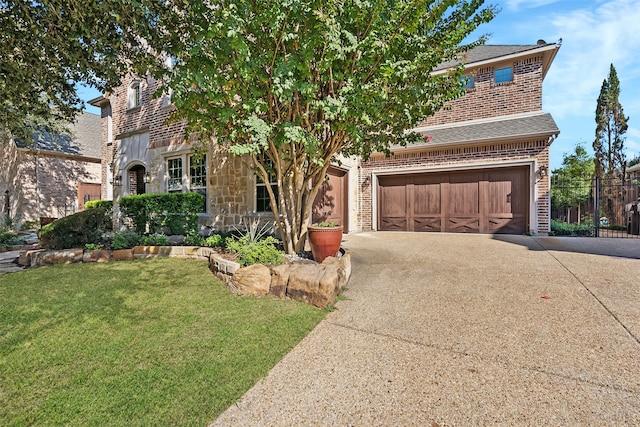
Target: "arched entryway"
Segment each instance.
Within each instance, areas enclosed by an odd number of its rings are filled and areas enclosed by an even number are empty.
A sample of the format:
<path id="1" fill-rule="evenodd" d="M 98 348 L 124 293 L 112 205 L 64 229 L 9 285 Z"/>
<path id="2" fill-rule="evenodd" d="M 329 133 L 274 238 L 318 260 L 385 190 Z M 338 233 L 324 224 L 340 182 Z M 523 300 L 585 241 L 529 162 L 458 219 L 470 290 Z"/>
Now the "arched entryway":
<path id="1" fill-rule="evenodd" d="M 133 166 L 128 169 L 127 174 L 127 190 L 128 194 L 132 195 L 141 194 L 145 194 L 146 190 L 146 185 L 145 181 L 146 169 L 143 165 L 139 164 Z"/>

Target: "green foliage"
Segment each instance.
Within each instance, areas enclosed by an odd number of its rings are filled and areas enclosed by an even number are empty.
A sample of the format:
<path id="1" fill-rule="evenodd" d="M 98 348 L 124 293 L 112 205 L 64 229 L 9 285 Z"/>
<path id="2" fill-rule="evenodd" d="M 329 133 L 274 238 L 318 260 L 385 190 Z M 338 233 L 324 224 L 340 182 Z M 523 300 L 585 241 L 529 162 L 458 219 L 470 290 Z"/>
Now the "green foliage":
<path id="1" fill-rule="evenodd" d="M 198 225 L 198 214 L 204 211 L 205 196 L 194 192 L 184 193 L 143 194 L 121 197 L 120 202 L 120 208 L 123 218 L 129 221 L 134 229 L 141 234 L 147 233 L 196 234 Z"/>
<path id="2" fill-rule="evenodd" d="M 210 236 L 205 239 L 204 246 L 211 247 L 224 247 L 225 245 L 225 239 L 222 235 L 218 234 L 215 234 Z"/>
<path id="3" fill-rule="evenodd" d="M 112 220 L 110 215 L 105 209 L 99 208 L 95 208 L 79 212 L 57 220 L 43 227 L 39 232 L 40 245 L 44 248 L 49 249 L 66 249 L 79 247 L 83 247 L 85 244 L 98 242 L 105 231 L 111 230 L 112 226 Z"/>
<path id="4" fill-rule="evenodd" d="M 561 236 L 580 236 L 593 237 L 595 233 L 595 229 L 593 223 L 569 224 L 563 221 L 551 220 L 551 230 L 550 235 Z"/>
<path id="5" fill-rule="evenodd" d="M 454 0 L 436 3 L 420 1 L 347 2 L 335 0 L 316 0 L 301 2 L 270 0 L 263 2 L 240 0 L 211 7 L 209 2 L 194 0 L 180 14 L 182 34 L 174 40 L 170 52 L 178 60 L 172 71 L 156 72 L 156 78 L 167 80 L 174 91 L 175 120 L 186 119 L 188 133 L 196 133 L 203 142 L 215 135 L 219 145 L 235 155 L 247 155 L 252 159 L 257 176 L 267 183 L 272 173 L 278 184 L 277 194 L 267 185 L 273 211 L 287 252 L 298 252 L 304 247 L 304 234 L 314 200 L 331 162 L 339 154 L 368 156 L 375 151 L 388 152 L 391 145 L 419 141 L 421 136 L 407 131 L 465 92 L 459 81 L 464 71 L 461 64 L 444 73 L 432 74 L 433 69 L 444 62 L 459 60 L 470 49 L 483 42 L 484 38 L 465 45 L 464 40 L 482 24 L 491 20 L 497 11 L 492 5 L 484 9 L 482 0 Z"/>
<path id="6" fill-rule="evenodd" d="M 188 233 L 184 238 L 184 244 L 188 246 L 205 246 L 205 237 L 200 235 L 196 233 Z"/>
<path id="7" fill-rule="evenodd" d="M 21 213 L 16 213 L 12 215 L 8 215 L 5 213 L 0 213 L 0 231 L 6 231 L 19 230 L 22 217 Z"/>
<path id="8" fill-rule="evenodd" d="M 335 222 L 331 221 L 323 221 L 319 223 L 314 223 L 313 226 L 320 227 L 337 227 L 340 225 Z"/>
<path id="9" fill-rule="evenodd" d="M 85 243 L 84 249 L 88 251 L 103 249 L 104 247 L 104 245 L 103 244 L 95 243 L 87 243 L 86 245 Z"/>
<path id="10" fill-rule="evenodd" d="M 113 237 L 112 248 L 117 250 L 120 249 L 126 249 L 131 248 L 137 245 L 140 239 L 140 236 L 137 232 L 129 230 L 115 232 Z"/>
<path id="11" fill-rule="evenodd" d="M 598 177 L 613 177 L 617 175 L 624 176 L 626 165 L 626 156 L 624 152 L 624 135 L 627 131 L 629 118 L 624 115 L 623 107 L 619 101 L 620 89 L 620 84 L 615 67 L 611 63 L 609 75 L 603 82 L 597 103 L 595 120 L 597 125 L 593 145 L 595 156 L 596 173 Z"/>
<path id="12" fill-rule="evenodd" d="M 37 230 L 40 228 L 40 224 L 38 220 L 32 220 L 30 221 L 26 221 L 23 223 L 21 228 L 24 230 L 29 230 L 33 229 Z"/>
<path id="13" fill-rule="evenodd" d="M 84 205 L 85 209 L 100 208 L 102 208 L 108 210 L 112 210 L 113 206 L 113 201 L 109 200 L 89 200 L 91 201 L 87 201 Z"/>
<path id="14" fill-rule="evenodd" d="M 239 238 L 235 238 L 231 237 L 226 239 L 226 248 L 231 251 L 238 254 L 238 263 L 242 266 L 246 266 L 254 264 L 266 264 L 275 265 L 284 263 L 281 251 L 277 249 L 278 240 L 270 236 L 256 241 L 251 241 L 248 233 Z"/>
<path id="15" fill-rule="evenodd" d="M 570 207 L 577 207 L 591 196 L 592 182 L 595 171 L 594 157 L 589 156 L 583 145 L 579 143 L 575 146 L 574 153 L 570 154 L 564 153 L 563 158 L 562 167 L 554 170 L 553 169 L 551 183 L 551 200 L 553 209 L 558 209 Z"/>
<path id="16" fill-rule="evenodd" d="M 169 246 L 169 241 L 166 235 L 156 233 L 153 234 L 141 236 L 139 240 L 139 244 L 145 246 Z"/>
<path id="17" fill-rule="evenodd" d="M 0 247 L 20 245 L 24 244 L 25 240 L 21 237 L 18 237 L 14 232 L 10 231 L 0 232 Z"/>
<path id="18" fill-rule="evenodd" d="M 58 132 L 60 123 L 70 123 L 83 105 L 76 93 L 74 82 L 83 82 L 104 92 L 120 84 L 121 76 L 131 69 L 132 63 L 121 58 L 136 58 L 135 65 L 142 74 L 151 63 L 157 63 L 159 59 L 146 45 L 152 40 L 157 52 L 163 50 L 161 38 L 167 28 L 173 28 L 175 24 L 167 21 L 175 15 L 167 12 L 173 7 L 171 2 L 146 1 L 133 3 L 120 0 L 107 0 L 96 2 L 77 0 L 55 0 L 51 1 L 0 1 L 0 27 L 2 31 L 0 50 L 3 54 L 0 69 L 0 132 L 4 139 L 11 136 L 27 141 L 32 140 L 35 131 L 44 129 Z"/>

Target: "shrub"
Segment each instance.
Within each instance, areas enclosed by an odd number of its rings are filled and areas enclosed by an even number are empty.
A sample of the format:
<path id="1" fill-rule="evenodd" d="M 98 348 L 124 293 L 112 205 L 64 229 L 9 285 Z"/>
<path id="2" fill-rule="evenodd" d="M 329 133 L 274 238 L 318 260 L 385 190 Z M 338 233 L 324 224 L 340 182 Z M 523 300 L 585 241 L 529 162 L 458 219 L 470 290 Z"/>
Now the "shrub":
<path id="1" fill-rule="evenodd" d="M 146 246 L 169 246 L 169 241 L 166 235 L 155 233 L 154 234 L 146 235 L 140 237 L 139 244 Z"/>
<path id="2" fill-rule="evenodd" d="M 184 244 L 190 246 L 205 246 L 205 238 L 196 233 L 190 233 L 185 236 L 184 240 Z"/>
<path id="3" fill-rule="evenodd" d="M 10 231 L 0 232 L 0 247 L 7 246 L 21 245 L 25 242 L 24 238 L 19 237 L 14 233 Z"/>
<path id="4" fill-rule="evenodd" d="M 140 235 L 134 231 L 128 230 L 123 231 L 119 231 L 114 234 L 112 246 L 113 249 L 126 249 L 131 248 L 137 245 L 140 239 Z"/>
<path id="5" fill-rule="evenodd" d="M 111 212 L 113 208 L 113 201 L 109 200 L 92 200 L 85 202 L 84 206 L 86 208 L 84 209 L 102 208 Z"/>
<path id="6" fill-rule="evenodd" d="M 256 241 L 251 241 L 249 234 L 246 234 L 239 239 L 233 238 L 227 238 L 226 244 L 227 249 L 238 254 L 238 263 L 242 266 L 246 266 L 259 263 L 262 264 L 270 264 L 274 265 L 283 263 L 282 253 L 276 247 L 278 240 L 270 236 Z"/>
<path id="7" fill-rule="evenodd" d="M 187 234 L 196 232 L 198 224 L 198 214 L 204 210 L 205 198 L 201 193 L 165 193 L 163 194 L 147 194 L 127 196 L 120 199 L 120 208 L 123 218 L 128 219 L 132 226 L 137 232 L 142 234 L 146 232 L 155 233 L 167 232 L 173 234 Z"/>
<path id="8" fill-rule="evenodd" d="M 219 234 L 215 234 L 206 238 L 205 241 L 204 246 L 211 247 L 224 247 L 225 245 L 225 240 L 223 236 Z"/>
<path id="9" fill-rule="evenodd" d="M 82 247 L 88 243 L 94 243 L 99 241 L 102 233 L 112 228 L 112 220 L 107 210 L 100 208 L 93 208 L 61 218 L 41 228 L 38 234 L 41 247 L 48 249 L 67 249 L 77 247 Z"/>
<path id="10" fill-rule="evenodd" d="M 560 236 L 583 236 L 590 237 L 594 235 L 594 228 L 593 224 L 589 223 L 577 224 L 568 224 L 568 223 L 556 220 L 551 220 L 551 235 Z"/>
<path id="11" fill-rule="evenodd" d="M 100 244 L 92 243 L 86 243 L 84 249 L 88 251 L 103 249 L 104 245 Z"/>

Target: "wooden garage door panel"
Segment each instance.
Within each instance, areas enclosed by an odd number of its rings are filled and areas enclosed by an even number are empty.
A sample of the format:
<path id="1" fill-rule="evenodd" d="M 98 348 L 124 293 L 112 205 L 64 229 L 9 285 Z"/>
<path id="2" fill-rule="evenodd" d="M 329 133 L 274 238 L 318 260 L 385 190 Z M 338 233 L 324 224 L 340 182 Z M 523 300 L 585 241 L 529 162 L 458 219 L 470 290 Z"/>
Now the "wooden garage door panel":
<path id="1" fill-rule="evenodd" d="M 526 231 L 528 222 L 528 167 L 519 167 L 480 171 L 435 173 L 428 174 L 381 177 L 379 181 L 379 230 L 398 230 L 431 232 L 436 231 L 475 233 L 501 233 L 518 234 Z"/>

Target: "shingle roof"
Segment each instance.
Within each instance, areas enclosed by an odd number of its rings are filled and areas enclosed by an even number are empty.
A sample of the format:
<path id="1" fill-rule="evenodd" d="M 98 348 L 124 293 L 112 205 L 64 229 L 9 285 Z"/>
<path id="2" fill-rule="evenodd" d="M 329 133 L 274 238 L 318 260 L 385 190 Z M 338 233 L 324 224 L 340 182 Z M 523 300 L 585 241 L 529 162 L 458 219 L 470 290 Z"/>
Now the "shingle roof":
<path id="1" fill-rule="evenodd" d="M 469 65 L 479 62 L 498 58 L 514 54 L 522 53 L 528 51 L 553 44 L 541 42 L 540 44 L 530 45 L 480 45 L 467 52 L 464 62 Z M 457 64 L 459 61 L 451 61 L 440 64 L 433 71 L 437 71 L 449 68 Z"/>
<path id="2" fill-rule="evenodd" d="M 34 146 L 28 148 L 36 148 L 41 150 L 70 155 L 74 155 L 91 158 L 101 159 L 101 120 L 100 116 L 86 112 L 79 115 L 75 123 L 69 126 L 70 135 L 66 135 L 60 134 L 52 135 L 46 132 L 42 132 L 34 136 L 35 140 Z M 15 140 L 16 145 L 21 148 L 27 148 L 27 144 L 23 141 Z"/>
<path id="3" fill-rule="evenodd" d="M 532 115 L 500 118 L 489 121 L 477 122 L 465 124 L 457 124 L 450 126 L 436 126 L 418 129 L 419 132 L 430 138 L 428 142 L 410 145 L 414 147 L 425 145 L 431 146 L 435 145 L 467 143 L 496 140 L 517 139 L 532 137 L 548 137 L 559 133 L 559 129 L 551 115 L 547 113 L 540 113 Z"/>

